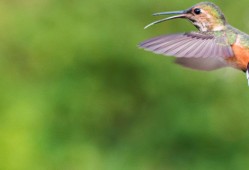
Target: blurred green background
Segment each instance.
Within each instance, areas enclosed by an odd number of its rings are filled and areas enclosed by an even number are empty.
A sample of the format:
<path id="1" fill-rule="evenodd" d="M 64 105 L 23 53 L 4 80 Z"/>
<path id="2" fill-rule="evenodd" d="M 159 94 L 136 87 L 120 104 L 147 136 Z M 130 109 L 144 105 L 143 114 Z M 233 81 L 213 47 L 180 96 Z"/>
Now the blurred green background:
<path id="1" fill-rule="evenodd" d="M 153 54 L 137 48 L 137 43 L 158 35 L 196 30 L 188 21 L 182 20 L 169 21 L 145 30 L 142 28 L 149 23 L 160 18 L 151 16 L 155 12 L 185 9 L 199 2 L 194 0 L 184 1 L 177 0 L 173 1 L 159 0 L 152 1 L 114 0 L 94 0 L 90 1 L 78 0 L 1 0 L 0 5 L 0 72 L 1 76 L 0 91 L 0 169 L 7 170 L 140 170 L 242 170 L 249 166 L 249 90 L 245 76 L 242 72 L 227 68 L 211 72 L 201 72 L 183 68 L 172 63 L 173 58 Z M 249 33 L 249 21 L 248 1 L 244 0 L 237 2 L 228 0 L 224 1 L 214 1 L 222 9 L 230 23 L 241 30 Z"/>

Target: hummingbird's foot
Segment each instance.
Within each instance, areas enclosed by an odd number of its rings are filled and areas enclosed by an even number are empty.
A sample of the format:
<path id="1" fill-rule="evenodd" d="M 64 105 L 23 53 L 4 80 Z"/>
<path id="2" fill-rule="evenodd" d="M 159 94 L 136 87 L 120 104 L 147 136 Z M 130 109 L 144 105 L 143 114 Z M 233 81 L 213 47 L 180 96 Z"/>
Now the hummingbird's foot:
<path id="1" fill-rule="evenodd" d="M 246 75 L 248 82 L 248 87 L 249 85 L 249 64 L 248 62 L 247 68 Z"/>

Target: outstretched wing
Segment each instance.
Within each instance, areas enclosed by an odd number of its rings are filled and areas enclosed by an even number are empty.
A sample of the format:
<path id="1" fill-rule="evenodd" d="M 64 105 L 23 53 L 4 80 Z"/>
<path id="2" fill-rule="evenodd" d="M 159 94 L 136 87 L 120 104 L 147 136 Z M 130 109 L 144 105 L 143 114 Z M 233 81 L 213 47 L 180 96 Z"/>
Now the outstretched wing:
<path id="1" fill-rule="evenodd" d="M 197 32 L 190 32 L 192 33 L 187 33 L 167 35 L 157 37 L 140 43 L 140 47 L 158 54 L 161 54 L 169 56 L 184 57 L 188 57 L 188 58 L 192 57 L 196 58 L 215 57 L 230 57 L 234 55 L 232 49 L 230 45 L 226 40 L 226 38 L 222 36 L 215 37 L 214 35 Z"/>
<path id="2" fill-rule="evenodd" d="M 225 64 L 221 62 L 219 65 L 219 62 L 224 58 L 230 57 L 234 56 L 234 54 L 230 44 L 227 41 L 225 37 L 221 36 L 214 36 L 211 32 L 207 33 L 195 32 L 189 32 L 191 33 L 186 33 L 167 35 L 157 37 L 140 43 L 140 47 L 158 54 L 161 54 L 169 56 L 173 56 L 178 57 L 177 62 L 182 65 L 196 69 L 205 70 L 210 70 L 225 66 Z"/>

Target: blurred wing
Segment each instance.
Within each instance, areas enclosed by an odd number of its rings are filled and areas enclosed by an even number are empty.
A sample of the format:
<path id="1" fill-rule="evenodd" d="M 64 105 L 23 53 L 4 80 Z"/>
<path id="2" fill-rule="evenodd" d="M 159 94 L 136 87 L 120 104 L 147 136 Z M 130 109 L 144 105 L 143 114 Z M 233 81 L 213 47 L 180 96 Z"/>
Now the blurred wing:
<path id="1" fill-rule="evenodd" d="M 166 35 L 154 38 L 143 42 L 139 45 L 140 47 L 158 54 L 164 54 L 162 55 L 181 57 L 190 58 L 194 57 L 195 58 L 220 57 L 224 58 L 234 56 L 231 46 L 223 36 L 216 37 L 209 32 L 210 33 L 193 32 L 189 33 L 185 33 L 169 35 Z"/>
<path id="2" fill-rule="evenodd" d="M 161 54 L 169 56 L 177 56 L 176 63 L 187 67 L 200 70 L 212 70 L 217 69 L 221 67 L 227 66 L 226 61 L 225 63 L 224 58 L 230 57 L 234 56 L 234 54 L 230 44 L 229 44 L 224 36 L 215 36 L 210 32 L 206 33 L 196 32 L 189 33 L 184 33 L 180 34 L 166 35 L 158 37 L 145 41 L 140 44 L 140 47 L 158 54 Z"/>
<path id="3" fill-rule="evenodd" d="M 220 59 L 221 58 L 177 58 L 175 61 L 176 63 L 189 68 L 200 70 L 210 71 L 211 70 L 219 69 L 219 68 L 228 66 L 226 62 L 225 61 Z"/>

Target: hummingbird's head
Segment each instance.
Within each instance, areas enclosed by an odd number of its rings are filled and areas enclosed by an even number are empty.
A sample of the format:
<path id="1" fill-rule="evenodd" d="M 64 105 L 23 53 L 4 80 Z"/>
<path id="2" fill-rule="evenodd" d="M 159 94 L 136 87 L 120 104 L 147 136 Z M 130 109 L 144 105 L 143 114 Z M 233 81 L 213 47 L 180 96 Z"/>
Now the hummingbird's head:
<path id="1" fill-rule="evenodd" d="M 201 31 L 220 31 L 225 29 L 226 25 L 226 21 L 224 15 L 221 11 L 219 7 L 214 4 L 210 2 L 201 2 L 186 10 L 181 11 L 163 12 L 152 14 L 156 16 L 159 15 L 163 15 L 176 14 L 176 15 L 157 21 L 154 22 L 150 24 L 145 27 L 146 28 L 152 25 L 165 21 L 178 18 L 182 18 L 187 19 L 191 22 L 192 22 L 195 27 Z"/>

